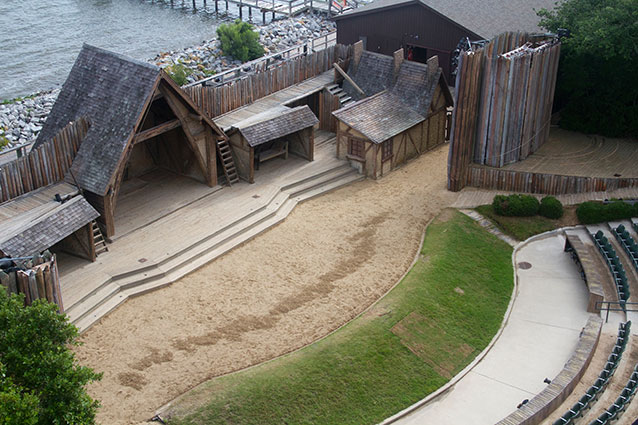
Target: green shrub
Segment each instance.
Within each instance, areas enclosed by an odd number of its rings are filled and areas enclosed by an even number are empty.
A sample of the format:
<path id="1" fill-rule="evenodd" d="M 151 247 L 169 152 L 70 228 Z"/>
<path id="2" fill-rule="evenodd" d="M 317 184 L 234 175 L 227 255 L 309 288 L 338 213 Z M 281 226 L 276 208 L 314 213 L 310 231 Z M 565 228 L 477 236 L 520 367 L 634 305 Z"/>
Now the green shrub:
<path id="1" fill-rule="evenodd" d="M 96 411 L 100 403 L 92 399 L 85 391 L 85 385 L 102 377 L 89 368 L 78 365 L 73 354 L 69 347 L 76 344 L 77 328 L 68 323 L 67 317 L 57 313 L 57 306 L 44 300 L 37 300 L 30 306 L 24 307 L 24 295 L 8 295 L 0 285 L 0 425 L 20 424 L 35 425 L 81 425 L 94 424 Z"/>
<path id="2" fill-rule="evenodd" d="M 191 70 L 182 64 L 175 64 L 166 68 L 166 71 L 169 75 L 177 84 L 181 86 L 186 85 L 188 81 L 187 77 L 192 74 L 192 70 Z"/>
<path id="3" fill-rule="evenodd" d="M 540 205 L 537 199 L 529 195 L 521 195 L 515 194 L 507 196 L 501 195 L 496 195 L 493 200 L 492 206 L 497 214 L 505 216 L 533 216 L 537 214 Z"/>
<path id="4" fill-rule="evenodd" d="M 229 56 L 244 62 L 258 58 L 264 55 L 264 50 L 259 41 L 259 34 L 253 30 L 253 26 L 249 23 L 238 20 L 231 24 L 223 24 L 218 27 L 217 34 L 221 45 L 221 49 L 225 55 Z"/>
<path id="5" fill-rule="evenodd" d="M 562 217 L 563 213 L 563 206 L 559 200 L 552 196 L 547 196 L 541 199 L 539 210 L 540 215 L 548 218 L 555 219 Z"/>
<path id="6" fill-rule="evenodd" d="M 638 204 L 633 206 L 627 203 L 620 201 L 613 202 L 608 204 L 604 204 L 592 201 L 582 203 L 578 208 L 576 212 L 579 220 L 582 224 L 594 224 L 603 222 L 630 218 L 633 216 L 638 216 Z"/>

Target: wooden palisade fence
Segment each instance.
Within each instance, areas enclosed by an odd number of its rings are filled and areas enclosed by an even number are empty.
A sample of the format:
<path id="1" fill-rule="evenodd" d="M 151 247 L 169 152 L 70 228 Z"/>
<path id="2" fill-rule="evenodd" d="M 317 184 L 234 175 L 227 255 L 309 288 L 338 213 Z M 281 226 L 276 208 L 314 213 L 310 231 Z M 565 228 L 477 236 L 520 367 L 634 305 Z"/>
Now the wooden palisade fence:
<path id="1" fill-rule="evenodd" d="M 74 122 L 70 123 L 53 138 L 32 151 L 27 155 L 0 166 L 0 203 L 45 186 L 63 180 L 72 163 L 89 127 L 88 120 L 80 119 Z"/>
<path id="2" fill-rule="evenodd" d="M 41 298 L 58 305 L 60 312 L 63 312 L 63 305 L 56 257 L 47 251 L 40 255 L 36 255 L 29 259 L 25 260 L 14 260 L 15 266 L 4 270 L 0 269 L 0 283 L 9 294 L 14 293 L 20 293 L 25 295 L 25 304 L 30 305 L 37 299 Z"/>
<path id="3" fill-rule="evenodd" d="M 259 99 L 332 69 L 333 63 L 347 59 L 351 54 L 351 46 L 335 45 L 322 50 L 292 59 L 281 63 L 277 66 L 266 69 L 265 65 L 257 67 L 256 72 L 245 77 L 216 87 L 198 85 L 184 88 L 185 91 L 193 100 L 209 117 L 213 118 L 253 102 Z"/>
<path id="4" fill-rule="evenodd" d="M 551 115 L 560 50 L 560 43 L 554 38 L 537 41 L 527 33 L 504 33 L 491 40 L 485 47 L 476 51 L 462 52 L 459 58 L 459 69 L 456 82 L 456 100 L 451 135 L 452 140 L 448 165 L 448 186 L 450 190 L 460 190 L 465 184 L 467 168 L 471 162 L 496 167 L 522 160 L 535 151 L 548 139 Z"/>

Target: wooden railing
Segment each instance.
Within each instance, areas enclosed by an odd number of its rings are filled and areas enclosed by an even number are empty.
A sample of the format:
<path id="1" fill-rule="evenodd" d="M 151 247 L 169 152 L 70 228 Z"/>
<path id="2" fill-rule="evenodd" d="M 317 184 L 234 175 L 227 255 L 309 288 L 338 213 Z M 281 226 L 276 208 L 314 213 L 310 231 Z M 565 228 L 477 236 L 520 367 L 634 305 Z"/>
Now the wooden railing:
<path id="1" fill-rule="evenodd" d="M 89 128 L 89 122 L 82 118 L 69 124 L 52 139 L 44 143 L 37 148 L 32 150 L 28 154 L 8 163 L 0 165 L 0 203 L 14 198 L 23 194 L 59 181 L 63 180 L 73 161 L 83 139 Z"/>
<path id="2" fill-rule="evenodd" d="M 218 73 L 214 75 L 186 85 L 182 87 L 185 89 L 201 85 L 212 86 L 220 86 L 239 79 L 245 78 L 249 75 L 256 72 L 263 72 L 275 67 L 280 66 L 282 61 L 291 60 L 303 55 L 309 54 L 326 49 L 336 44 L 336 30 L 320 37 L 311 40 L 307 42 L 245 63 L 237 67 Z"/>

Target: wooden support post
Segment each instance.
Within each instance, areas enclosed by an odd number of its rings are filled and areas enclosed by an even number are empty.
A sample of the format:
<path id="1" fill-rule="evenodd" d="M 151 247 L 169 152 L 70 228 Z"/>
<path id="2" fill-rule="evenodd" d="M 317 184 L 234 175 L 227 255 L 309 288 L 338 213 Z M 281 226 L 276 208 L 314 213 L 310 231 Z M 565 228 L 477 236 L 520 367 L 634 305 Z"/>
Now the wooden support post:
<path id="1" fill-rule="evenodd" d="M 228 0 L 225 0 L 226 12 L 228 12 Z"/>
<path id="2" fill-rule="evenodd" d="M 262 9 L 262 24 L 266 25 L 265 24 L 265 21 L 266 11 Z"/>
<path id="3" fill-rule="evenodd" d="M 204 8 L 208 7 L 207 6 L 207 0 L 204 0 Z"/>
<path id="4" fill-rule="evenodd" d="M 356 90 L 362 95 L 365 96 L 365 93 L 347 74 L 337 63 L 334 63 L 333 66 L 347 81 L 351 83 Z"/>
<path id="5" fill-rule="evenodd" d="M 218 14 L 218 0 L 215 0 L 215 13 Z"/>
<path id="6" fill-rule="evenodd" d="M 251 6 L 247 6 L 249 7 L 249 21 L 253 20 L 252 19 L 252 8 Z"/>
<path id="7" fill-rule="evenodd" d="M 196 4 L 196 0 L 192 0 L 193 9 L 196 10 L 197 10 Z"/>
<path id="8" fill-rule="evenodd" d="M 239 7 L 239 17 L 241 21 L 243 18 L 242 14 L 243 12 L 242 4 L 242 0 L 240 0 Z"/>

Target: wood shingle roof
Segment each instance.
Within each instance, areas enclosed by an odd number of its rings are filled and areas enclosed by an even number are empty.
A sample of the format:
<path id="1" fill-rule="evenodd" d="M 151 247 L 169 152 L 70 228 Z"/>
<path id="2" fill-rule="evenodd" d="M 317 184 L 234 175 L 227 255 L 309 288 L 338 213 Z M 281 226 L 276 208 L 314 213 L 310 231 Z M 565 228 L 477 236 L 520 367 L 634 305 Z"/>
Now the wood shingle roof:
<path id="1" fill-rule="evenodd" d="M 247 125 L 237 124 L 237 128 L 250 146 L 253 147 L 315 125 L 319 121 L 307 105 L 292 108 L 275 109 L 271 113 L 267 112 L 254 117 L 246 122 Z"/>
<path id="2" fill-rule="evenodd" d="M 104 195 L 114 174 L 117 169 L 138 121 L 152 95 L 161 74 L 159 67 L 136 60 L 85 44 L 82 49 L 34 146 L 38 145 L 51 138 L 70 122 L 82 117 L 88 119 L 91 125 L 74 161 L 72 171 L 81 187 L 97 194 Z"/>

